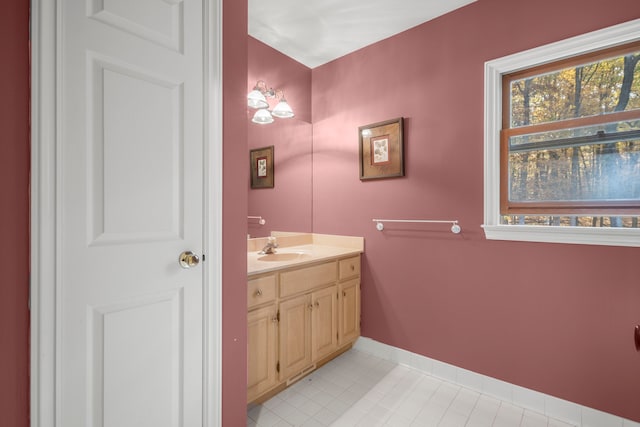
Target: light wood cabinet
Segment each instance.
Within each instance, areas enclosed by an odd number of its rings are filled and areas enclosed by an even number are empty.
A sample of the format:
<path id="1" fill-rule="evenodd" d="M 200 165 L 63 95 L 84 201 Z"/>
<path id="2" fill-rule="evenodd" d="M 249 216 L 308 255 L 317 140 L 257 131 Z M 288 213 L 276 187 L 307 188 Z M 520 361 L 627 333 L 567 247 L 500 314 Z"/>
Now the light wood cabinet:
<path id="1" fill-rule="evenodd" d="M 360 334 L 360 274 L 361 270 L 360 261 L 360 256 L 356 256 L 340 260 L 338 264 L 339 265 L 338 304 L 338 345 L 341 346 L 356 339 Z"/>
<path id="2" fill-rule="evenodd" d="M 311 296 L 305 294 L 285 301 L 280 303 L 280 343 L 279 347 L 280 351 L 280 381 L 284 380 L 299 373 L 312 364 L 311 338 L 311 313 L 312 307 L 311 300 Z"/>
<path id="3" fill-rule="evenodd" d="M 340 345 L 355 340 L 360 334 L 360 279 L 354 279 L 344 283 L 340 283 L 339 288 L 339 325 L 338 344 Z"/>
<path id="4" fill-rule="evenodd" d="M 360 255 L 341 259 L 334 259 L 302 267 L 284 269 L 267 274 L 252 276 L 248 282 L 248 402 L 259 400 L 295 381 L 348 348 L 359 335 L 360 327 Z"/>
<path id="5" fill-rule="evenodd" d="M 338 347 L 338 315 L 337 306 L 338 298 L 337 287 L 336 285 L 312 293 L 312 356 L 313 360 L 318 360 L 334 352 Z"/>
<path id="6" fill-rule="evenodd" d="M 279 380 L 277 370 L 277 335 L 278 331 L 277 312 L 276 304 L 272 304 L 265 307 L 248 312 L 248 335 L 247 339 L 248 345 L 248 387 L 247 391 L 248 399 L 250 402 L 261 394 L 277 385 Z"/>
<path id="7" fill-rule="evenodd" d="M 337 274 L 337 263 L 334 261 L 316 265 L 287 271 L 280 273 L 280 299 L 285 298 L 289 296 L 310 291 L 319 287 L 335 283 Z"/>
<path id="8" fill-rule="evenodd" d="M 344 259 L 339 261 L 339 280 L 342 281 L 353 278 L 360 277 L 360 256 L 356 256 L 358 257 L 353 257 Z"/>
<path id="9" fill-rule="evenodd" d="M 277 290 L 276 287 L 276 275 L 273 274 L 265 276 L 259 276 L 248 281 L 248 294 L 247 292 L 248 310 L 266 303 L 275 302 Z"/>

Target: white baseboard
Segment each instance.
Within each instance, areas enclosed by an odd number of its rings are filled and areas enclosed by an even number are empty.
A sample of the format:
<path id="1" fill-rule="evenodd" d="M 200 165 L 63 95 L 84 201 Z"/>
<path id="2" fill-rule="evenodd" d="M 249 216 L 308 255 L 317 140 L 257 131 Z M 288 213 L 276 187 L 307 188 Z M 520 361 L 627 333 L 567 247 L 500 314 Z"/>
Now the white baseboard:
<path id="1" fill-rule="evenodd" d="M 640 423 L 594 409 L 506 382 L 461 368 L 364 337 L 360 337 L 354 345 L 354 349 L 374 355 L 383 359 L 389 360 L 426 373 L 444 380 L 473 390 L 568 423 L 584 427 L 640 427 Z"/>

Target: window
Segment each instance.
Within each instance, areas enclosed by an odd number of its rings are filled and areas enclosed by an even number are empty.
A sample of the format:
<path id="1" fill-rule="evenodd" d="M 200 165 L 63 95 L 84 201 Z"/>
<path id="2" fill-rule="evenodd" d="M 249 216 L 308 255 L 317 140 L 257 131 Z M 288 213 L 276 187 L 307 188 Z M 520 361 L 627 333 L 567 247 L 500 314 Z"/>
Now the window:
<path id="1" fill-rule="evenodd" d="M 485 66 L 485 232 L 488 238 L 501 239 L 640 246 L 640 19 L 632 22 L 489 62 Z"/>

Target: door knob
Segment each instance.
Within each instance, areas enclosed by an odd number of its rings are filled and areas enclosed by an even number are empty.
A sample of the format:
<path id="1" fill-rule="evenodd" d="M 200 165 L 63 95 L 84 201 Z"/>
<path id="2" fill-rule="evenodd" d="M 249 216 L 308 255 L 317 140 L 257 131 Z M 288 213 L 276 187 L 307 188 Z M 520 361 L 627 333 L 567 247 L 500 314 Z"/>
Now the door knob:
<path id="1" fill-rule="evenodd" d="M 199 263 L 199 257 L 195 254 L 190 251 L 185 251 L 180 254 L 179 259 L 179 263 L 181 267 L 185 269 L 189 269 L 198 265 Z"/>

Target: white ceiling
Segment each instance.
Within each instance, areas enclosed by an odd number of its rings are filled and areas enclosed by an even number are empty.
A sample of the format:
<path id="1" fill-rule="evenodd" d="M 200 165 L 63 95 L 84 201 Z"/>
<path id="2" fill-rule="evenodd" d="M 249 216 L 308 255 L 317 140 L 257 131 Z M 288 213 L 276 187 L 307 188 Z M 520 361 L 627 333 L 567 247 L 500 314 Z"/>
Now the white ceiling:
<path id="1" fill-rule="evenodd" d="M 477 0 L 248 0 L 249 11 L 248 22 L 249 35 L 307 66 L 313 68 L 331 61 L 361 48 L 399 33 L 473 2 Z"/>

